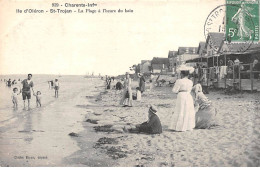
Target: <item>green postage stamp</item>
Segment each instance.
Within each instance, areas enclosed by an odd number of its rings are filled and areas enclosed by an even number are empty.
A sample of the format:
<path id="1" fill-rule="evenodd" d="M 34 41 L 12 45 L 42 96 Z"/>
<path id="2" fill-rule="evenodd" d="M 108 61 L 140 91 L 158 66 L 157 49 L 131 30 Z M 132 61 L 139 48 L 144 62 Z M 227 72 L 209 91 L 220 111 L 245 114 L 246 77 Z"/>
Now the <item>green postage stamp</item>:
<path id="1" fill-rule="evenodd" d="M 226 36 L 227 40 L 234 42 L 244 42 L 248 41 L 253 42 L 259 42 L 259 0 L 226 0 Z"/>

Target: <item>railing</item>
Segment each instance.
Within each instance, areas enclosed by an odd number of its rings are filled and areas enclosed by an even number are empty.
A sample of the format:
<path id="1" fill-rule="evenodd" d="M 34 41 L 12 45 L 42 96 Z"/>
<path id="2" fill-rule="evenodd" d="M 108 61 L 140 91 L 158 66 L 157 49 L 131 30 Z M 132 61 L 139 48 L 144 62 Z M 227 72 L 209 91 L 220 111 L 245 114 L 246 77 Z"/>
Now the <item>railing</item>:
<path id="1" fill-rule="evenodd" d="M 260 71 L 253 71 L 253 65 L 252 63 L 250 64 L 242 64 L 230 66 L 227 67 L 227 75 L 224 76 L 224 88 L 227 88 L 227 80 L 230 81 L 231 79 L 232 83 L 232 86 L 236 88 L 238 88 L 238 90 L 242 90 L 241 86 L 242 84 L 242 79 L 250 79 L 250 83 L 251 85 L 250 90 L 253 91 L 255 86 L 254 83 L 254 79 L 259 79 L 260 81 Z M 211 80 L 210 71 L 213 67 L 209 67 L 211 68 L 203 68 L 206 70 L 206 78 L 205 75 L 205 74 L 199 74 L 197 77 L 199 78 L 194 78 L 194 84 L 196 80 L 204 80 L 202 83 L 204 85 L 208 87 L 212 84 L 216 83 L 217 84 L 219 85 L 220 79 L 220 73 L 217 73 L 215 79 Z M 206 79 L 206 81 L 205 82 L 205 77 Z"/>

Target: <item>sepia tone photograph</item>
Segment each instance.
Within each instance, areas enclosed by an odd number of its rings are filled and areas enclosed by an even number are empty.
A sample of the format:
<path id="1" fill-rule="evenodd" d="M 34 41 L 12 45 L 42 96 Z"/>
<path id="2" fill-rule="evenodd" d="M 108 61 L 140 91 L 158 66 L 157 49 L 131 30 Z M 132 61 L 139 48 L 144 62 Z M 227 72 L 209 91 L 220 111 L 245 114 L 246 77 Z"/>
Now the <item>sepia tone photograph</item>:
<path id="1" fill-rule="evenodd" d="M 260 167 L 260 55 L 259 26 L 260 0 L 90 0 L 0 0 L 0 167 Z"/>

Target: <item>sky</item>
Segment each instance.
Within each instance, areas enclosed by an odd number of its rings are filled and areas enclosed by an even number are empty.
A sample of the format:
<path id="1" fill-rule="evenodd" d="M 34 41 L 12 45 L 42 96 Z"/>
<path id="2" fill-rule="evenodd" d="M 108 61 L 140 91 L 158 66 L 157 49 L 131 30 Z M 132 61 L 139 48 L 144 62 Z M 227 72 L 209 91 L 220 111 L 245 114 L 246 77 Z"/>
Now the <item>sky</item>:
<path id="1" fill-rule="evenodd" d="M 214 8 L 226 2 L 222 0 L 129 0 L 122 1 L 108 0 L 96 0 L 90 1 L 96 3 L 100 9 L 132 9 L 134 13 L 70 14 L 52 14 L 48 13 L 42 14 L 17 14 L 15 9 L 40 9 L 49 10 L 53 1 L 49 0 L 38 0 L 34 1 L 30 0 L 0 0 L 0 74 L 28 74 L 26 73 L 41 74 L 84 75 L 88 73 L 92 73 L 106 75 L 117 75 L 129 71 L 129 67 L 139 63 L 143 60 L 152 60 L 153 57 L 163 57 L 167 58 L 169 50 L 178 50 L 178 47 L 184 46 L 197 47 L 200 41 L 205 41 L 204 32 L 204 25 L 207 17 Z M 75 3 L 89 2 L 85 0 L 72 0 L 70 1 L 54 0 L 62 5 L 66 2 Z"/>

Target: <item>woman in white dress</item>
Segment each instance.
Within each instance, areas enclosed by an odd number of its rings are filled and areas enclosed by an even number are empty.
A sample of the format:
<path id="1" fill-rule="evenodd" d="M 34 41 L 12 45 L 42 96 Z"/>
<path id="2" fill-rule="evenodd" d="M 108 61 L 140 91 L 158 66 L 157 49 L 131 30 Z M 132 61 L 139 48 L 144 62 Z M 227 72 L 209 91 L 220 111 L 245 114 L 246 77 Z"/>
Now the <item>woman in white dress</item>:
<path id="1" fill-rule="evenodd" d="M 124 106 L 124 107 L 129 106 L 127 107 L 132 107 L 132 103 L 133 99 L 132 94 L 131 83 L 131 79 L 128 72 L 126 72 L 126 78 L 124 82 L 124 89 L 122 99 L 121 98 L 120 104 Z"/>
<path id="2" fill-rule="evenodd" d="M 192 68 L 184 66 L 180 68 L 179 69 L 179 70 L 181 74 L 181 79 L 178 79 L 175 84 L 172 90 L 173 92 L 178 94 L 177 97 L 176 107 L 174 113 L 172 117 L 171 124 L 169 128 L 171 130 L 178 131 L 182 131 L 193 130 L 194 127 L 195 129 L 195 115 L 194 104 L 193 99 L 190 93 L 192 89 L 194 83 L 190 80 L 188 78 L 189 73 L 193 72 Z"/>

